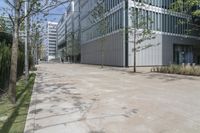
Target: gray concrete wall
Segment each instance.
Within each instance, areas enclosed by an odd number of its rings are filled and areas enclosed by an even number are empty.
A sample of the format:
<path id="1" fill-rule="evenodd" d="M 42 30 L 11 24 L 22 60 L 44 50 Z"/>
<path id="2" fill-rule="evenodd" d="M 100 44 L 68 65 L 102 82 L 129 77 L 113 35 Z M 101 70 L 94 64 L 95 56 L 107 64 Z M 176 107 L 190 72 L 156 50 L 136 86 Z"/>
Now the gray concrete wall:
<path id="1" fill-rule="evenodd" d="M 137 66 L 151 66 L 164 65 L 168 65 L 173 63 L 173 45 L 175 44 L 200 46 L 200 40 L 193 38 L 184 37 L 171 35 L 160 34 L 156 34 L 154 39 L 145 41 L 138 46 L 143 47 L 148 45 L 152 45 L 151 47 L 141 50 L 137 52 Z M 110 35 L 105 38 L 104 43 L 104 57 L 103 62 L 104 65 L 117 66 L 125 66 L 125 56 L 124 41 L 123 34 L 118 32 Z M 102 40 L 98 39 L 81 45 L 81 63 L 90 64 L 101 64 L 102 57 L 101 50 L 101 41 Z M 133 66 L 133 46 L 132 39 L 131 36 L 129 40 L 128 51 L 128 66 Z"/>
<path id="2" fill-rule="evenodd" d="M 155 35 L 155 39 L 149 40 L 147 40 L 143 42 L 142 43 L 137 45 L 136 47 L 141 47 L 138 52 L 137 51 L 136 58 L 137 66 L 147 66 L 162 65 L 162 36 L 158 34 L 159 35 Z M 133 66 L 134 59 L 133 44 L 133 37 L 130 36 L 129 39 L 129 51 L 128 58 L 129 56 L 128 62 L 129 60 L 129 66 Z M 144 48 L 147 46 L 151 46 L 152 47 Z"/>
<path id="3" fill-rule="evenodd" d="M 162 35 L 162 54 L 163 52 L 162 59 L 162 65 L 168 65 L 172 63 L 173 63 L 173 48 L 174 44 L 187 45 L 192 45 L 197 46 L 199 45 L 200 47 L 200 40 L 198 39 L 185 37 L 170 35 Z"/>
<path id="4" fill-rule="evenodd" d="M 104 65 L 117 66 L 124 66 L 125 62 L 124 55 L 124 47 L 123 36 L 122 32 L 118 32 L 105 37 L 103 45 L 104 53 L 103 63 Z M 85 44 L 82 44 L 81 47 L 81 63 L 92 64 L 101 64 L 102 60 L 102 56 L 101 52 L 102 47 L 102 43 L 101 39 L 96 39 L 98 40 L 91 41 Z"/>
<path id="5" fill-rule="evenodd" d="M 189 45 L 200 46 L 200 40 L 194 38 L 184 37 L 174 35 L 160 34 L 156 34 L 156 38 L 152 40 L 148 40 L 144 42 L 139 45 L 141 47 L 149 45 L 154 45 L 150 47 L 143 50 L 138 51 L 137 54 L 137 66 L 149 66 L 164 65 L 168 65 L 173 63 L 173 48 L 174 44 L 187 45 Z M 133 46 L 132 39 L 130 39 L 129 48 L 129 66 L 133 66 L 133 50 L 132 52 Z"/>

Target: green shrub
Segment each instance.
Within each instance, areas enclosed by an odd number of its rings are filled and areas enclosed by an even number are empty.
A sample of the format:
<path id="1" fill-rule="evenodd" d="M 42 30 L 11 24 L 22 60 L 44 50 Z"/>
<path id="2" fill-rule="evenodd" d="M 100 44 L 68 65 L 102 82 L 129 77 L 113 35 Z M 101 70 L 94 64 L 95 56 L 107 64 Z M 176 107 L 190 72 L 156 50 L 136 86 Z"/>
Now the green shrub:
<path id="1" fill-rule="evenodd" d="M 10 60 L 11 54 L 10 49 L 5 43 L 5 42 L 1 43 L 0 44 L 0 87 L 1 89 L 0 94 L 2 90 L 6 90 L 5 89 L 8 85 L 9 74 L 10 66 Z"/>
<path id="2" fill-rule="evenodd" d="M 175 65 L 171 65 L 169 66 L 165 66 L 153 68 L 153 72 L 168 73 L 172 74 L 176 74 L 189 75 L 200 76 L 200 66 L 187 66 Z"/>
<path id="3" fill-rule="evenodd" d="M 195 74 L 196 72 L 197 76 L 200 76 L 200 67 L 199 67 L 195 69 Z"/>
<path id="4" fill-rule="evenodd" d="M 10 45 L 12 42 L 12 35 L 10 35 L 6 33 L 0 33 L 0 65 L 0 95 L 3 92 L 5 92 L 7 87 L 8 87 L 10 73 L 11 57 L 11 45 Z M 22 44 L 20 41 L 18 52 L 18 58 L 17 73 L 17 77 L 19 77 L 23 74 L 24 68 L 24 49 Z M 4 38 L 4 42 L 3 40 Z"/>
<path id="5" fill-rule="evenodd" d="M 174 74 L 172 73 L 179 74 L 180 72 L 181 66 L 175 65 L 170 65 L 172 66 L 168 67 L 169 69 L 169 73 L 171 73 Z"/>

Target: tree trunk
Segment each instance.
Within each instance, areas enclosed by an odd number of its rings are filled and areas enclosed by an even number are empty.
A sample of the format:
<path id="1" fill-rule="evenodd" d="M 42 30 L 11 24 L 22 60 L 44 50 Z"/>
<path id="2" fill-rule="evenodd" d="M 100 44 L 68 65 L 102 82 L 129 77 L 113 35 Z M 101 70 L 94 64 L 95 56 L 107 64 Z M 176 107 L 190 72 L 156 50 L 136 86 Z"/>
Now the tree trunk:
<path id="1" fill-rule="evenodd" d="M 76 55 L 73 56 L 74 62 L 76 65 Z"/>
<path id="2" fill-rule="evenodd" d="M 104 68 L 104 41 L 102 37 L 101 46 L 101 68 Z"/>
<path id="3" fill-rule="evenodd" d="M 38 40 L 37 39 L 35 44 L 36 44 L 35 48 L 36 48 L 35 58 L 36 62 L 36 65 L 38 65 Z"/>
<path id="4" fill-rule="evenodd" d="M 28 33 L 29 35 L 28 30 L 28 19 L 26 16 L 25 21 L 25 70 L 26 84 L 28 84 L 29 69 L 28 56 L 29 55 L 28 52 Z M 25 15 L 27 15 L 28 5 L 27 0 L 25 0 Z"/>
<path id="5" fill-rule="evenodd" d="M 12 48 L 11 61 L 10 76 L 9 83 L 9 87 L 8 92 L 9 98 L 14 105 L 16 102 L 16 89 L 17 73 L 17 68 L 18 52 L 18 46 L 19 40 L 18 42 L 19 34 L 19 8 L 18 10 L 19 6 L 19 1 L 17 0 L 15 2 L 16 7 L 15 10 L 15 18 L 13 38 Z"/>
<path id="6" fill-rule="evenodd" d="M 29 73 L 29 68 L 30 70 L 29 65 L 29 55 L 31 55 L 31 39 L 30 34 L 31 36 L 30 32 L 31 34 L 30 30 L 31 32 L 31 19 L 29 15 L 27 18 L 27 38 L 28 42 L 27 40 L 27 45 L 28 51 L 27 49 L 28 55 L 28 60 L 27 58 L 28 64 L 28 75 Z M 30 8 L 30 0 L 27 0 L 27 8 L 28 6 L 27 10 L 31 9 Z"/>
<path id="7" fill-rule="evenodd" d="M 136 30 L 134 30 L 134 45 L 133 43 L 134 47 L 133 49 L 134 55 L 134 59 L 133 57 L 134 61 L 133 64 L 134 62 L 133 67 L 133 72 L 136 72 L 136 51 L 137 53 L 136 46 L 136 33 L 137 35 Z"/>

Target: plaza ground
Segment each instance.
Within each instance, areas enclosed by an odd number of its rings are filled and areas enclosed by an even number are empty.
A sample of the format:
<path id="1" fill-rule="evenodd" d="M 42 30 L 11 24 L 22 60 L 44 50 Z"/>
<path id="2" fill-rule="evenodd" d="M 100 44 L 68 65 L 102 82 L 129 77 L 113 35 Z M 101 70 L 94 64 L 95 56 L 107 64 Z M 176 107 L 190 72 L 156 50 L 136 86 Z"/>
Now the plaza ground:
<path id="1" fill-rule="evenodd" d="M 130 73 L 123 69 L 117 68 L 106 67 L 102 69 L 98 66 L 83 65 L 77 64 L 40 64 L 38 67 L 37 75 L 28 116 L 26 124 L 25 133 L 200 133 L 200 78 L 187 76 L 161 74 L 144 72 L 145 73 Z"/>

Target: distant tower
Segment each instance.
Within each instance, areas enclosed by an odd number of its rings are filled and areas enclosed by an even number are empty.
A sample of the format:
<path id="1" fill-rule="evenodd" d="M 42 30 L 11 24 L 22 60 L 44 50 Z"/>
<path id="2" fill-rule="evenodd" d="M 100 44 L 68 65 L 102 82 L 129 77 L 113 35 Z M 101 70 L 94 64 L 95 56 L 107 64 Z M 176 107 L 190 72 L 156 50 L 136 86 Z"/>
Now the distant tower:
<path id="1" fill-rule="evenodd" d="M 55 59 L 56 55 L 56 34 L 57 36 L 56 32 L 56 28 L 58 23 L 54 22 L 47 22 L 46 38 L 45 42 L 46 46 L 46 53 L 47 59 L 48 61 L 52 59 Z"/>

